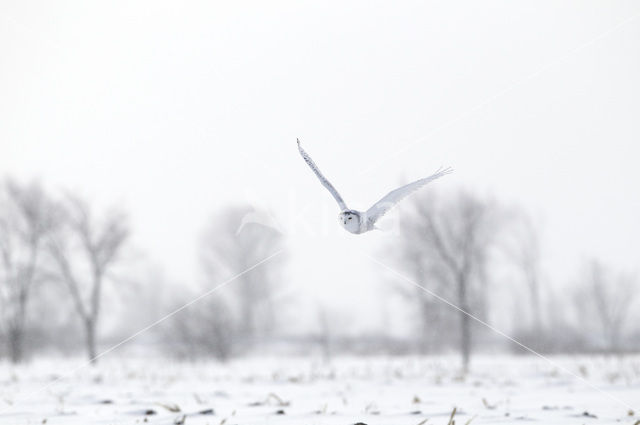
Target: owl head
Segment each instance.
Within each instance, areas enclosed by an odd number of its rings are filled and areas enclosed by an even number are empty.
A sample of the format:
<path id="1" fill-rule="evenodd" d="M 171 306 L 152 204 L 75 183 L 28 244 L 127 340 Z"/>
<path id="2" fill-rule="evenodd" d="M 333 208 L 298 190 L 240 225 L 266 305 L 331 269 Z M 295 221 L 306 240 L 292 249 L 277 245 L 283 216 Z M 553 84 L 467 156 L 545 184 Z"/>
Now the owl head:
<path id="1" fill-rule="evenodd" d="M 339 215 L 340 224 L 347 230 L 355 234 L 360 228 L 360 215 L 357 211 L 351 210 L 343 210 Z"/>

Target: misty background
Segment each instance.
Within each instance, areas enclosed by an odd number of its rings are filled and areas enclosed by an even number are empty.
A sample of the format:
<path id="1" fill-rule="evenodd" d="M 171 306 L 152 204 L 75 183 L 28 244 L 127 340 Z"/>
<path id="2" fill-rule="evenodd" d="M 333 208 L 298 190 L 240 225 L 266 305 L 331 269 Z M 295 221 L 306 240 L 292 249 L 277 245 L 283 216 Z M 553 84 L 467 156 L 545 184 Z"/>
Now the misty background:
<path id="1" fill-rule="evenodd" d="M 123 347 L 185 357 L 205 355 L 222 358 L 254 352 L 424 352 L 510 350 L 514 347 L 485 328 L 465 322 L 461 315 L 400 278 L 371 257 L 541 351 L 631 352 L 640 346 L 637 312 L 640 198 L 638 160 L 640 69 L 638 6 L 630 2 L 575 2 L 475 3 L 419 2 L 369 7 L 369 3 L 191 3 L 181 7 L 162 2 L 92 4 L 27 2 L 0 5 L 0 150 L 2 239 L 5 255 L 1 270 L 4 355 L 15 358 L 16 335 L 23 340 L 21 359 L 43 352 L 89 353 L 93 332 L 97 353 L 281 249 L 281 254 Z M 296 136 L 353 209 L 365 209 L 395 186 L 428 175 L 443 164 L 457 171 L 427 187 L 390 213 L 391 231 L 352 236 L 337 225 L 337 207 L 297 154 Z M 276 220 L 277 228 L 251 223 L 238 232 L 244 216 L 252 212 Z M 99 281 L 99 309 L 91 302 Z M 96 280 L 96 257 L 104 276 Z"/>

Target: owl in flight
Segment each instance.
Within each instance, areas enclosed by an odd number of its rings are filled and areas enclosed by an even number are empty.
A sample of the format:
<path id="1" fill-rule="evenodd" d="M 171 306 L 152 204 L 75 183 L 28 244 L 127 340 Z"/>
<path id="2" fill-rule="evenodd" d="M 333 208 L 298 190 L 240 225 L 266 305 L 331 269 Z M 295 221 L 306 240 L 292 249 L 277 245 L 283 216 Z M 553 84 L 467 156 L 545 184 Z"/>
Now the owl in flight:
<path id="1" fill-rule="evenodd" d="M 297 140 L 298 148 L 302 157 L 318 178 L 324 187 L 328 189 L 339 205 L 341 209 L 339 216 L 340 223 L 349 232 L 355 234 L 359 234 L 367 232 L 376 228 L 375 224 L 380 218 L 400 201 L 411 193 L 432 181 L 452 172 L 453 170 L 449 168 L 438 170 L 435 174 L 400 187 L 390 192 L 372 206 L 367 211 L 360 211 L 349 209 L 340 195 L 330 182 L 324 177 L 309 155 L 302 148 L 299 140 Z"/>

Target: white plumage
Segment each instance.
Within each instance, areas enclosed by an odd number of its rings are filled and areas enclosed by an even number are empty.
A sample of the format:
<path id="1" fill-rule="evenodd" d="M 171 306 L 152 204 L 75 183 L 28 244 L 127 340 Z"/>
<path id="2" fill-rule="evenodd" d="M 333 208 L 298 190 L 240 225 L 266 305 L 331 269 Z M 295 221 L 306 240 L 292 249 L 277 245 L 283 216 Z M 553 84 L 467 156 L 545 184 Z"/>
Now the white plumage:
<path id="1" fill-rule="evenodd" d="M 347 231 L 356 234 L 360 234 L 374 229 L 377 221 L 400 201 L 413 192 L 430 182 L 454 171 L 450 168 L 438 170 L 435 174 L 400 187 L 390 192 L 372 206 L 366 212 L 349 209 L 344 201 L 333 185 L 325 178 L 309 155 L 304 150 L 301 146 L 299 140 L 297 140 L 298 148 L 302 157 L 316 175 L 324 187 L 328 189 L 339 205 L 341 210 L 339 216 L 340 222 Z"/>

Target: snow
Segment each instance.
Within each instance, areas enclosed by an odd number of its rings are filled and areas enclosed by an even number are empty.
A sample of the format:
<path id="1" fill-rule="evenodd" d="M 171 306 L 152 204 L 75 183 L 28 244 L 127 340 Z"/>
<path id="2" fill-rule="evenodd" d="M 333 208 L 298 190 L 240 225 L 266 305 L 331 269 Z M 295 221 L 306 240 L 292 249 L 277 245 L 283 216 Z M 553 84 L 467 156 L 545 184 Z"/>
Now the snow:
<path id="1" fill-rule="evenodd" d="M 180 362 L 163 359 L 139 359 L 107 358 L 94 367 L 82 367 L 82 360 L 43 359 L 19 366 L 0 363 L 0 424 L 83 424 L 168 424 L 183 423 L 188 425 L 221 424 L 318 424 L 417 425 L 428 419 L 425 424 L 447 424 L 455 406 L 455 424 L 517 424 L 532 421 L 545 424 L 636 423 L 640 415 L 640 357 L 553 357 L 554 366 L 542 359 L 526 356 L 483 355 L 473 358 L 471 372 L 466 376 L 460 376 L 457 357 L 339 357 L 328 363 L 306 358 L 244 358 L 224 364 L 212 361 Z M 587 380 L 598 389 L 562 371 L 559 366 Z"/>

